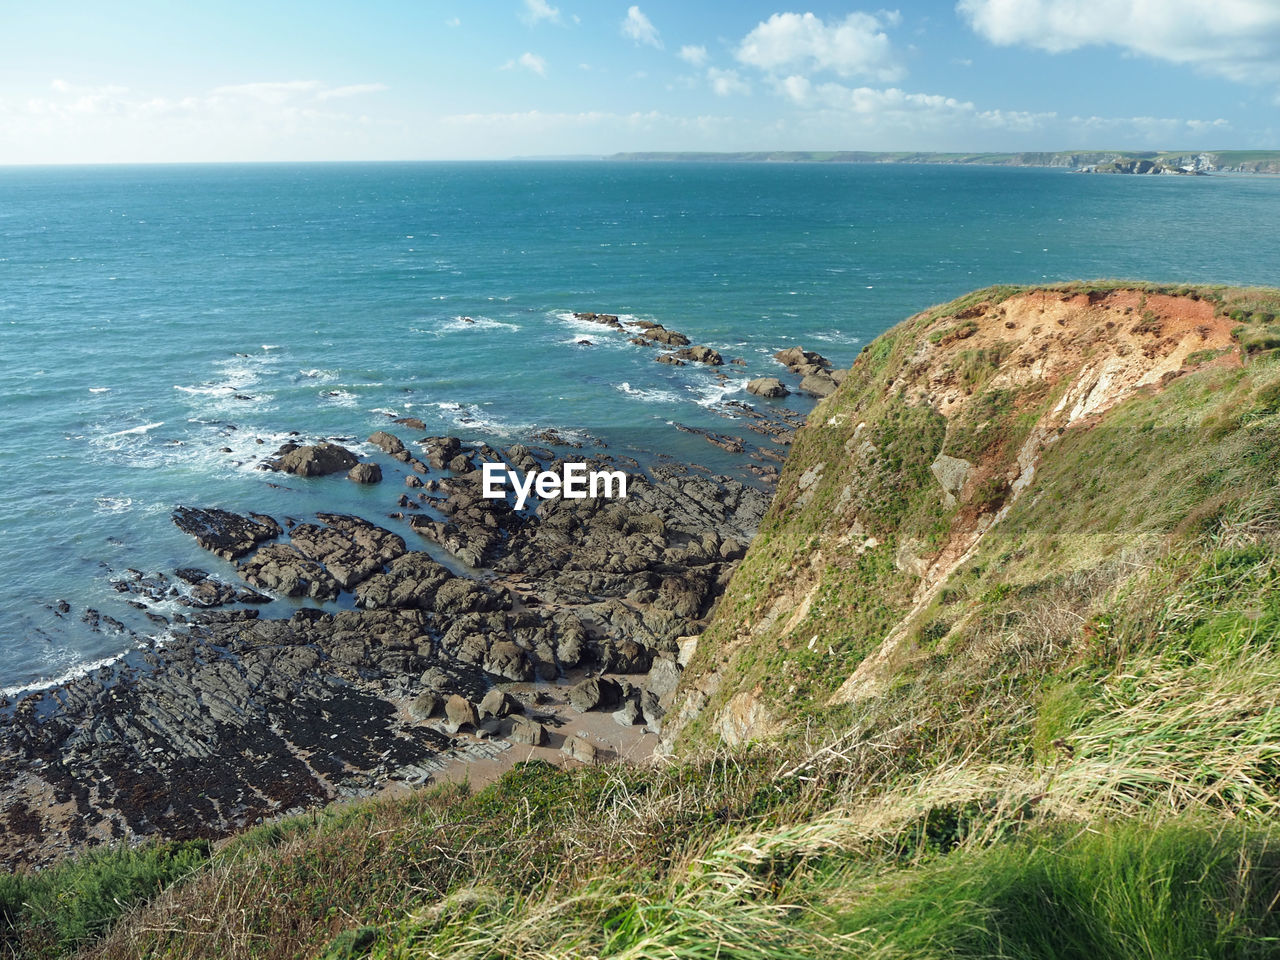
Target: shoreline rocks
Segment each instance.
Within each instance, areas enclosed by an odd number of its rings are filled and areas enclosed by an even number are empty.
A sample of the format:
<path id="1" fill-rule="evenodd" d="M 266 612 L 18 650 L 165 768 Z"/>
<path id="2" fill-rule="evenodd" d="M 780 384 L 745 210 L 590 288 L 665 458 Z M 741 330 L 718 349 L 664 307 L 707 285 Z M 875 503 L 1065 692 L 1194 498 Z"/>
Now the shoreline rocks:
<path id="1" fill-rule="evenodd" d="M 552 451 L 515 444 L 505 454 L 450 438 L 425 438 L 423 448 L 432 465 L 422 508 L 405 537 L 362 517 L 325 513 L 284 524 L 268 515 L 184 506 L 174 509 L 174 523 L 212 553 L 235 564 L 244 586 L 192 567 L 173 577 L 130 573 L 117 588 L 143 605 L 191 595 L 183 623 L 176 615 L 163 645 L 141 638 L 142 649 L 109 669 L 27 695 L 5 709 L 11 721 L 0 728 L 0 816 L 21 827 L 0 839 L 0 865 L 47 864 L 75 847 L 144 837 L 221 837 L 254 822 L 336 799 L 372 795 L 391 783 L 419 784 L 456 759 L 489 757 L 513 744 L 560 744 L 533 698 L 509 693 L 510 685 L 541 681 L 574 703 L 623 725 L 661 725 L 680 639 L 698 633 L 768 505 L 768 492 L 737 480 L 662 462 L 632 474 L 626 501 L 550 499 L 518 513 L 506 501 L 481 498 L 477 461 L 501 458 L 523 470 L 559 467 Z M 271 600 L 248 585 L 304 605 L 268 619 L 244 605 L 252 598 Z M 567 757 L 593 763 L 596 748 L 584 738 L 567 737 Z M 396 444 L 380 437 L 374 445 L 393 458 Z M 599 456 L 591 464 L 618 465 Z"/>

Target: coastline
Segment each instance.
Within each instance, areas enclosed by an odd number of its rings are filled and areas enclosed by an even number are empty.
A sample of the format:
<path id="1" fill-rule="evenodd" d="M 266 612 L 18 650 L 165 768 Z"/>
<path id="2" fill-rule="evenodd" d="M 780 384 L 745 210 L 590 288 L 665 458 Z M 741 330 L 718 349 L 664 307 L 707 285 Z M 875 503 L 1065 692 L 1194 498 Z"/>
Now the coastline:
<path id="1" fill-rule="evenodd" d="M 645 463 L 579 445 L 514 444 L 502 450 L 461 437 L 414 437 L 421 424 L 405 417 L 367 439 L 381 454 L 354 466 L 389 517 L 407 521 L 416 536 L 403 537 L 365 516 L 317 512 L 313 517 L 267 516 L 245 502 L 228 509 L 176 506 L 172 520 L 206 550 L 236 564 L 236 577 L 195 567 L 149 573 L 136 570 L 114 582 L 125 603 L 151 611 L 186 604 L 142 649 L 0 702 L 10 721 L 0 736 L 5 802 L 0 859 L 6 869 L 42 867 L 87 846 L 110 842 L 224 837 L 246 826 L 330 803 L 452 779 L 488 780 L 527 754 L 571 764 L 652 754 L 689 650 L 764 515 L 789 437 L 803 418 L 782 406 L 734 401 L 720 411 L 759 440 L 669 424 L 737 457 L 739 476 L 719 474 L 654 453 Z M 629 472 L 627 499 L 542 499 L 515 510 L 514 500 L 481 497 L 486 462 L 521 471 L 558 470 L 569 460 Z M 284 473 L 332 473 L 321 483 L 345 483 L 358 458 L 322 437 L 314 444 L 288 442 L 260 465 Z M 821 357 L 793 347 L 778 358 L 813 389 L 827 389 L 830 367 Z M 689 362 L 709 362 L 704 348 L 680 346 L 682 335 L 651 324 L 632 339 L 646 346 L 679 347 Z M 320 602 L 273 616 L 273 596 Z"/>

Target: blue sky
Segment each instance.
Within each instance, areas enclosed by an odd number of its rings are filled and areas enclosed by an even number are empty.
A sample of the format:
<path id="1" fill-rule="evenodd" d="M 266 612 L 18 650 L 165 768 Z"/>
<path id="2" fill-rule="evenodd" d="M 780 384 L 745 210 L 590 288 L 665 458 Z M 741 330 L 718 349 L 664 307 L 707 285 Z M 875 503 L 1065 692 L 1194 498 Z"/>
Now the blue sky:
<path id="1" fill-rule="evenodd" d="M 0 164 L 203 161 L 476 159 L 647 150 L 983 150 L 1280 148 L 1280 0 L 920 0 L 884 8 L 854 3 L 791 6 L 770 2 L 506 0 L 383 0 L 190 4 L 72 0 L 35 4 L 0 0 Z"/>

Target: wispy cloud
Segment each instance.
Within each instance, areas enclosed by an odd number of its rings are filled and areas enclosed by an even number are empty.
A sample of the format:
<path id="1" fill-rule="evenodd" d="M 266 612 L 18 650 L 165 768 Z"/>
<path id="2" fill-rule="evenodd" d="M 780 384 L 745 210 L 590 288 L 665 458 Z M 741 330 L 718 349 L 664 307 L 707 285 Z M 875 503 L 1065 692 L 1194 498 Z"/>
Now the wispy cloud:
<path id="1" fill-rule="evenodd" d="M 750 84 L 743 80 L 736 70 L 726 70 L 713 67 L 707 69 L 707 78 L 713 91 L 720 96 L 729 96 L 735 94 L 746 94 L 750 92 Z"/>
<path id="2" fill-rule="evenodd" d="M 383 92 L 389 89 L 384 83 L 368 83 L 366 84 L 355 84 L 322 90 L 316 95 L 316 99 L 321 101 L 359 96 L 369 94 Z"/>
<path id="3" fill-rule="evenodd" d="M 525 52 L 519 57 L 506 62 L 501 69 L 510 70 L 521 67 L 540 76 L 546 76 L 547 65 L 544 58 L 532 52 Z"/>
<path id="4" fill-rule="evenodd" d="M 662 49 L 663 45 L 658 31 L 653 24 L 637 5 L 633 5 L 628 8 L 627 16 L 622 22 L 622 33 L 638 44 L 643 44 Z"/>
<path id="5" fill-rule="evenodd" d="M 560 12 L 558 8 L 552 6 L 545 0 L 524 0 L 524 10 L 520 18 L 532 26 L 541 21 L 560 22 Z"/>
<path id="6" fill-rule="evenodd" d="M 685 45 L 681 47 L 678 55 L 684 61 L 696 67 L 700 67 L 706 63 L 708 59 L 708 52 L 705 46 L 697 45 Z"/>

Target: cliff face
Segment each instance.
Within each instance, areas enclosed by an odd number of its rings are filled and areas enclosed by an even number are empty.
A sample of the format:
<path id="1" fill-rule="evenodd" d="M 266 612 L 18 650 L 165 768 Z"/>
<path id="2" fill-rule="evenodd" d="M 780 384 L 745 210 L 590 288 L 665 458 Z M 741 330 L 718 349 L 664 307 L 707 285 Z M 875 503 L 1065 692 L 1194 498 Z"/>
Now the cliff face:
<path id="1" fill-rule="evenodd" d="M 1276 496 L 1280 370 L 1269 360 L 1277 295 L 1258 291 L 1135 288 L 1109 284 L 1059 289 L 991 288 L 912 317 L 865 348 L 839 390 L 816 409 L 797 438 L 773 506 L 686 671 L 682 703 L 664 735 L 674 750 L 718 740 L 739 743 L 801 726 L 909 722 L 893 699 L 958 697 L 957 713 L 988 710 L 1006 660 L 1030 645 L 1029 660 L 1005 671 L 1014 701 L 1001 705 L 1002 723 L 1020 724 L 1037 711 L 1040 680 L 1079 657 L 1099 633 L 1091 619 L 1118 603 L 1116 590 L 1138 572 L 1178 551 L 1191 566 L 1208 548 L 1195 536 L 1233 526 Z"/>

